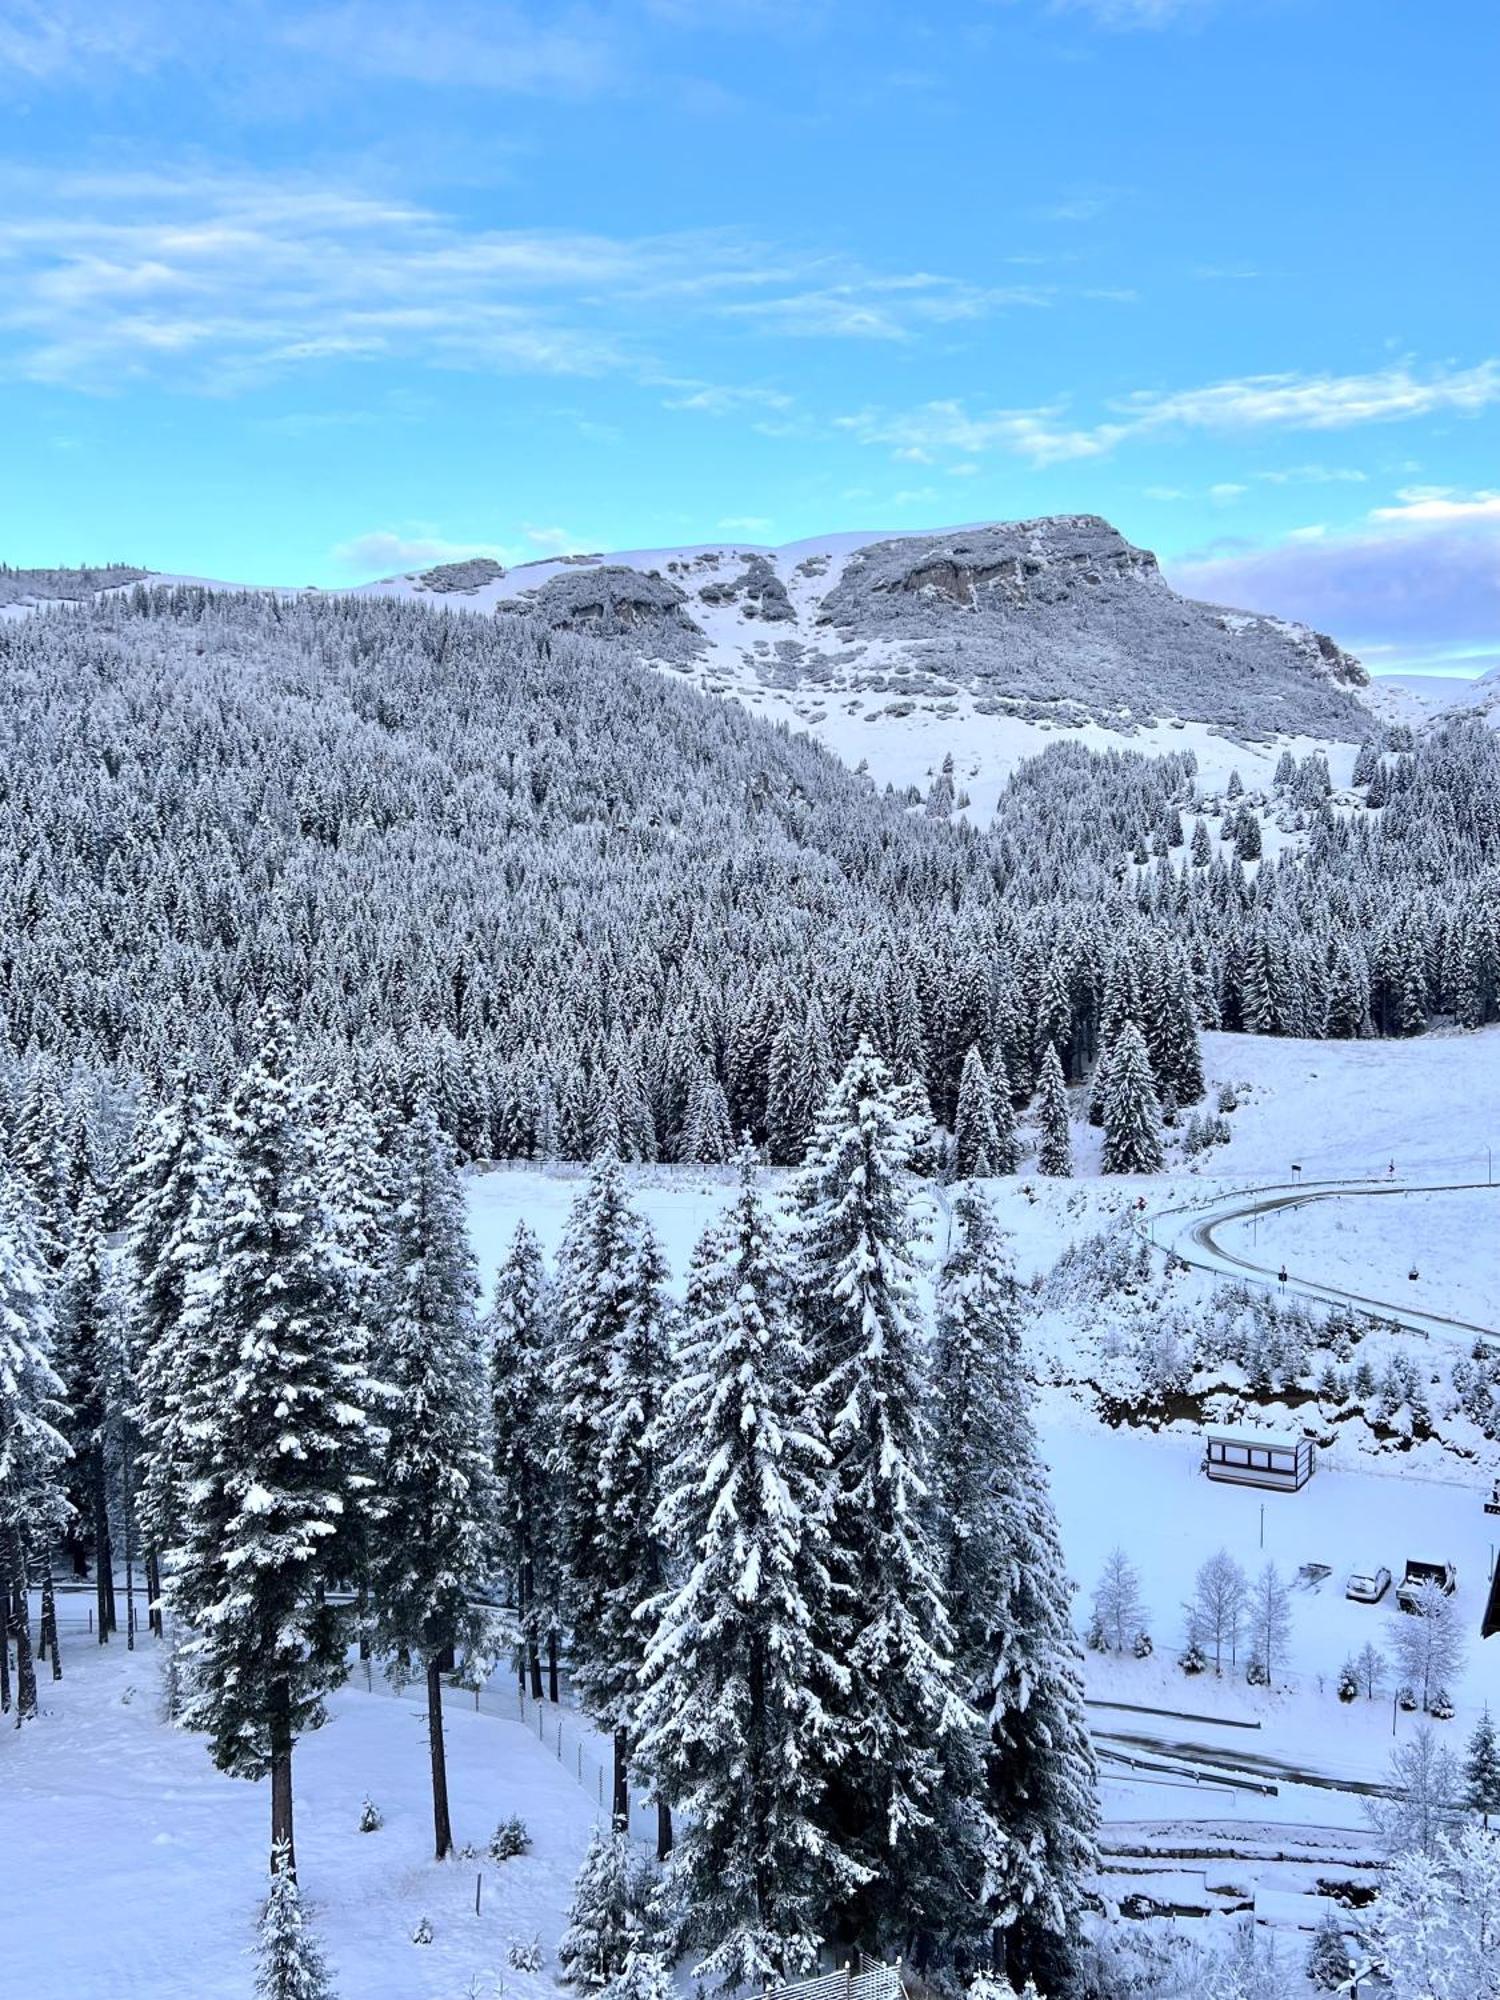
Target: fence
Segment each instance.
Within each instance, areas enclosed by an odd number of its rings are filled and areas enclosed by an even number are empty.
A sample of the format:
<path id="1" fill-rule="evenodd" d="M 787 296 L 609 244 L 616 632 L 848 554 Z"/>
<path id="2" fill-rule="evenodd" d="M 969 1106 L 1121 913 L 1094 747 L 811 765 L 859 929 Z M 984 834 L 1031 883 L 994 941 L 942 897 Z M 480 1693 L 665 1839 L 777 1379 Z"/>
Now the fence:
<path id="1" fill-rule="evenodd" d="M 904 1990 L 899 1961 L 892 1967 L 861 1953 L 853 1965 L 848 1962 L 836 1970 L 795 1984 L 767 1990 L 762 2000 L 901 2000 Z"/>
<path id="2" fill-rule="evenodd" d="M 608 1823 L 612 1803 L 613 1745 L 571 1706 L 535 1699 L 521 1690 L 504 1670 L 477 1689 L 451 1688 L 445 1698 L 447 1705 L 468 1705 L 477 1711 L 522 1725 L 574 1777 L 591 1801 L 599 1824 Z M 425 1714 L 425 1683 L 416 1680 L 402 1689 L 392 1685 L 376 1661 L 365 1661 L 356 1670 L 350 1684 L 376 1696 L 400 1700 L 415 1713 Z M 632 1789 L 630 1800 L 629 1830 L 633 1838 L 655 1851 L 657 1826 L 655 1802 Z"/>

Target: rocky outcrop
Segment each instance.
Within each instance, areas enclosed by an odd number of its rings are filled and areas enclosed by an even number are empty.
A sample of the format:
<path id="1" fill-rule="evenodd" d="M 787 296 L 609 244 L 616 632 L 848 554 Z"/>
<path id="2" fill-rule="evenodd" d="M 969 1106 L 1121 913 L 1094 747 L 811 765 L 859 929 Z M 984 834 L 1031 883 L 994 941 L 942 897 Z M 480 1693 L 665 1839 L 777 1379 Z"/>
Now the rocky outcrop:
<path id="1" fill-rule="evenodd" d="M 703 635 L 686 610 L 687 593 L 655 571 L 642 571 L 618 563 L 563 569 L 536 588 L 497 608 L 541 616 L 552 628 L 625 642 L 644 656 L 669 659 L 687 657 L 702 647 Z"/>
<path id="2" fill-rule="evenodd" d="M 416 581 L 419 588 L 442 593 L 473 593 L 504 576 L 505 566 L 493 558 L 480 556 L 436 566 L 420 574 Z"/>

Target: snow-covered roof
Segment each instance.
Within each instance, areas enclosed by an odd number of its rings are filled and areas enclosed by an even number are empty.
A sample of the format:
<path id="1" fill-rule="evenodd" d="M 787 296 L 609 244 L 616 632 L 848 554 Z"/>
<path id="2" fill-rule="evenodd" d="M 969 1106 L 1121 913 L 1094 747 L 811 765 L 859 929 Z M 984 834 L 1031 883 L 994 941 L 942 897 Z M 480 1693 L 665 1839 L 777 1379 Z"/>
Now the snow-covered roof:
<path id="1" fill-rule="evenodd" d="M 1294 1450 L 1307 1440 L 1299 1433 L 1232 1427 L 1204 1426 L 1204 1439 L 1265 1449 Z"/>

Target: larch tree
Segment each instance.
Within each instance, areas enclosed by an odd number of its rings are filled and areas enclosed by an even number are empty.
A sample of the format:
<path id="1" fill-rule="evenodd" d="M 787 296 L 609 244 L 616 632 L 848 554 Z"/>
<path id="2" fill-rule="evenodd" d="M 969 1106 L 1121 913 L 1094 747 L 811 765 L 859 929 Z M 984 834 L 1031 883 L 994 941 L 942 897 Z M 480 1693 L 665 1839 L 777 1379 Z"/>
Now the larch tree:
<path id="1" fill-rule="evenodd" d="M 496 1533 L 489 1398 L 475 1311 L 478 1281 L 466 1233 L 461 1187 L 452 1153 L 431 1106 L 423 1100 L 399 1140 L 393 1165 L 387 1322 L 382 1347 L 381 1417 L 388 1434 L 379 1460 L 377 1517 L 373 1532 L 370 1573 L 376 1636 L 397 1680 L 417 1673 L 425 1679 L 436 1859 L 445 1859 L 453 1847 L 442 1717 L 442 1674 L 453 1651 L 482 1652 L 487 1641 L 488 1619 L 473 1604 L 494 1559 Z"/>
<path id="2" fill-rule="evenodd" d="M 542 1696 L 542 1651 L 546 1649 L 550 1698 L 558 1699 L 558 1594 L 554 1475 L 548 1458 L 557 1415 L 553 1378 L 557 1363 L 555 1299 L 536 1234 L 522 1221 L 496 1277 L 493 1300 L 481 1333 L 489 1359 L 500 1550 L 513 1575 L 518 1615 L 518 1672 L 529 1677 L 533 1697 Z"/>
<path id="3" fill-rule="evenodd" d="M 205 1732 L 216 1765 L 235 1776 L 270 1777 L 272 1864 L 294 1868 L 292 1754 L 298 1735 L 324 1722 L 326 1694 L 345 1678 L 349 1616 L 327 1593 L 349 1575 L 351 1519 L 369 1498 L 376 1432 L 363 1347 L 349 1320 L 284 1015 L 273 1002 L 260 1017 L 258 1053 L 241 1076 L 226 1109 L 215 1168 L 212 1254 L 190 1283 L 179 1352 L 189 1353 L 177 1432 L 181 1518 L 168 1561 L 168 1603 L 189 1629 L 187 1723 Z"/>
<path id="4" fill-rule="evenodd" d="M 739 1193 L 726 1219 L 697 1246 L 670 1418 L 673 1458 L 659 1520 L 664 1541 L 681 1553 L 686 1573 L 650 1608 L 655 1630 L 644 1664 L 639 1756 L 684 1821 L 669 1880 L 686 1939 L 704 1952 L 693 1976 L 718 1980 L 726 1990 L 780 1983 L 803 1976 L 817 1961 L 823 1914 L 858 1878 L 818 1820 L 838 1723 L 824 1696 L 845 1694 L 848 1675 L 820 1649 L 818 1631 L 827 1604 L 828 1454 L 811 1421 L 807 1357 L 792 1316 L 790 1275 L 776 1228 L 754 1184 L 753 1159 L 741 1153 Z"/>
<path id="5" fill-rule="evenodd" d="M 830 1840 L 858 1867 L 864 1886 L 841 1899 L 831 1918 L 837 1939 L 869 1948 L 921 1946 L 945 1913 L 931 1876 L 933 1831 L 944 1822 L 945 1758 L 971 1739 L 975 1720 L 959 1685 L 937 1554 L 927 1526 L 930 1437 L 922 1335 L 915 1297 L 914 1243 L 919 1234 L 908 1185 L 909 1161 L 921 1129 L 881 1058 L 862 1040 L 824 1105 L 795 1194 L 797 1295 L 820 1423 L 831 1454 L 830 1610 L 818 1643 L 847 1669 L 849 1686 L 836 1721 L 840 1750 L 819 1815 Z"/>
<path id="6" fill-rule="evenodd" d="M 1123 1547 L 1117 1546 L 1107 1557 L 1094 1593 L 1092 1608 L 1094 1627 L 1089 1643 L 1122 1654 L 1130 1649 L 1145 1624 L 1145 1611 L 1138 1574 Z"/>
<path id="7" fill-rule="evenodd" d="M 954 1204 L 954 1234 L 939 1276 L 932 1391 L 938 1423 L 933 1485 L 944 1549 L 946 1591 L 964 1688 L 987 1732 L 983 1758 L 984 1874 L 976 1903 L 990 1934 L 990 1963 L 1018 1982 L 1035 1977 L 1046 1991 L 1062 1985 L 1076 1946 L 1085 1879 L 1096 1864 L 1096 1768 L 1085 1722 L 1079 1648 L 1070 1620 L 1071 1589 L 1030 1410 L 1030 1391 L 1022 1349 L 1020 1300 L 1003 1233 L 988 1205 L 967 1189 Z"/>

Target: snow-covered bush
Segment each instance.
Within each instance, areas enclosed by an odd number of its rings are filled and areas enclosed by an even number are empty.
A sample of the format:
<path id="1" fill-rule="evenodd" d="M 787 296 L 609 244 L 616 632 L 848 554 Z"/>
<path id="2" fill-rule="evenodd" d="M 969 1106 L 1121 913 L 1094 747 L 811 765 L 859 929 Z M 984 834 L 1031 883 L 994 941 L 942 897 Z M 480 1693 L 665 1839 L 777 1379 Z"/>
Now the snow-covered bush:
<path id="1" fill-rule="evenodd" d="M 1314 1932 L 1305 1965 L 1305 1973 L 1309 1983 L 1320 1992 L 1336 1991 L 1351 1975 L 1353 1967 L 1348 1951 L 1344 1931 L 1337 1917 L 1330 1913 L 1322 1918 Z"/>
<path id="2" fill-rule="evenodd" d="M 1207 1670 L 1208 1662 L 1205 1652 L 1195 1639 L 1189 1642 L 1179 1657 L 1179 1666 L 1184 1673 L 1190 1676 L 1200 1675 Z"/>
<path id="3" fill-rule="evenodd" d="M 528 1938 L 511 1938 L 507 1950 L 507 1962 L 512 1970 L 535 1973 L 541 1970 L 544 1959 L 544 1954 L 539 1934 L 533 1933 Z"/>
<path id="4" fill-rule="evenodd" d="M 517 1815 L 511 1815 L 498 1824 L 488 1843 L 488 1852 L 491 1859 L 499 1863 L 527 1852 L 531 1846 L 531 1838 L 524 1822 Z"/>
<path id="5" fill-rule="evenodd" d="M 367 1795 L 363 1801 L 358 1822 L 358 1830 L 363 1833 L 370 1833 L 380 1830 L 384 1824 L 383 1814 L 373 1801 Z"/>
<path id="6" fill-rule="evenodd" d="M 434 1933 L 430 1919 L 425 1914 L 418 1920 L 411 1934 L 411 1942 L 415 1945 L 427 1945 L 433 1942 Z"/>
<path id="7" fill-rule="evenodd" d="M 1339 1672 L 1336 1691 L 1339 1701 L 1346 1704 L 1354 1702 L 1360 1694 L 1360 1677 L 1356 1663 L 1351 1659 L 1345 1661 Z"/>

